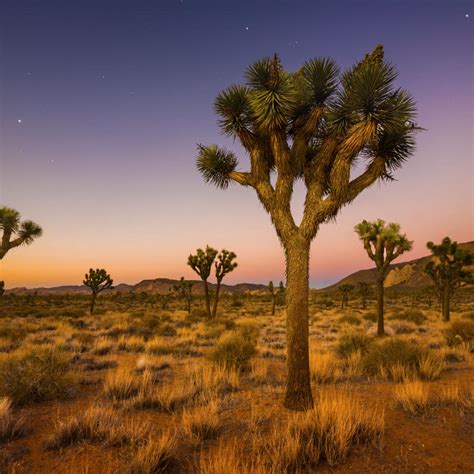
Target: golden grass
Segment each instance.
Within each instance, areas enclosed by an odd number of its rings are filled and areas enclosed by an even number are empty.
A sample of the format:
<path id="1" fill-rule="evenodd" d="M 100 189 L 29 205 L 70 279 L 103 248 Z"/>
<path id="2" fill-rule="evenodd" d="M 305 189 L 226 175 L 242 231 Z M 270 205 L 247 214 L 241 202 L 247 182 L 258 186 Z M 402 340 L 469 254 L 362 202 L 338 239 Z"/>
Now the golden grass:
<path id="1" fill-rule="evenodd" d="M 413 380 L 415 381 L 406 382 L 396 387 L 394 397 L 397 404 L 399 406 L 405 411 L 413 415 L 425 414 L 430 407 L 430 403 L 427 385 L 419 380 Z"/>
<path id="2" fill-rule="evenodd" d="M 114 401 L 119 401 L 129 399 L 139 394 L 139 393 L 146 394 L 150 392 L 152 381 L 152 377 L 150 371 L 145 371 L 142 376 L 138 376 L 123 368 L 118 368 L 108 373 L 103 384 L 104 395 L 108 398 Z"/>
<path id="3" fill-rule="evenodd" d="M 191 409 L 186 409 L 182 412 L 180 420 L 180 428 L 184 435 L 198 441 L 202 441 L 216 437 L 220 428 L 220 420 L 218 410 L 218 403 L 215 399 L 204 405 Z"/>
<path id="4" fill-rule="evenodd" d="M 158 437 L 150 436 L 144 444 L 138 448 L 133 458 L 132 464 L 129 470 L 129 474 L 153 474 L 170 472 L 170 471 L 176 463 L 176 436 L 167 432 Z"/>
<path id="5" fill-rule="evenodd" d="M 23 416 L 19 416 L 13 413 L 10 398 L 0 398 L 0 444 L 6 442 L 19 438 L 25 435 L 27 431 L 27 426 Z"/>

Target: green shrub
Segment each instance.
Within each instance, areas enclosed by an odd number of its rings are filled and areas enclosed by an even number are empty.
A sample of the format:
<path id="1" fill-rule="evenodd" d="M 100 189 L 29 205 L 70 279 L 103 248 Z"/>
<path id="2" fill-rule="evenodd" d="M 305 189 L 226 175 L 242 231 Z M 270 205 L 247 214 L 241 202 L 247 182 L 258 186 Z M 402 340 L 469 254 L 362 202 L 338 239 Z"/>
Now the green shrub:
<path id="1" fill-rule="evenodd" d="M 390 377 L 391 369 L 395 366 L 401 366 L 410 370 L 414 370 L 418 371 L 422 357 L 426 355 L 426 351 L 415 344 L 405 339 L 392 338 L 386 339 L 371 345 L 369 349 L 362 360 L 362 366 L 365 373 L 369 375 L 379 375 L 382 371 Z"/>
<path id="2" fill-rule="evenodd" d="M 341 357 L 348 357 L 353 353 L 358 351 L 362 353 L 362 354 L 366 354 L 370 347 L 374 341 L 374 337 L 361 333 L 352 332 L 344 334 L 339 338 L 336 348 L 336 353 Z"/>
<path id="3" fill-rule="evenodd" d="M 249 368 L 250 358 L 256 354 L 256 342 L 252 338 L 246 337 L 241 331 L 230 331 L 221 335 L 218 341 L 209 354 L 209 359 L 216 364 L 231 369 L 245 370 Z"/>
<path id="4" fill-rule="evenodd" d="M 26 403 L 53 399 L 62 397 L 70 393 L 72 379 L 69 371 L 70 367 L 70 357 L 58 348 L 44 347 L 40 347 L 13 353 L 0 359 L 0 396 L 8 396 L 14 405 L 22 405 Z"/>
<path id="5" fill-rule="evenodd" d="M 339 322 L 341 323 L 345 323 L 359 326 L 361 323 L 361 321 L 359 317 L 352 315 L 344 315 L 339 318 Z"/>
<path id="6" fill-rule="evenodd" d="M 448 345 L 452 346 L 457 345 L 464 342 L 469 344 L 472 346 L 474 343 L 474 321 L 466 320 L 455 320 L 450 323 L 449 327 L 445 329 L 444 334 Z"/>
<path id="7" fill-rule="evenodd" d="M 400 313 L 391 315 L 388 319 L 395 319 L 403 321 L 407 321 L 412 322 L 418 325 L 419 325 L 423 324 L 426 320 L 427 319 L 424 315 L 420 310 L 406 310 Z"/>

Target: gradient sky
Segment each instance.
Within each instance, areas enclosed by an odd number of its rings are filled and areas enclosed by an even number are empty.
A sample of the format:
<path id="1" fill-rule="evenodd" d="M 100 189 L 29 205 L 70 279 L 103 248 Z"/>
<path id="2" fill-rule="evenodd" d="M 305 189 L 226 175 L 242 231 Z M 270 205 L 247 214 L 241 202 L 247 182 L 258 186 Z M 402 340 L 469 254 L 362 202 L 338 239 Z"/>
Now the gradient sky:
<path id="1" fill-rule="evenodd" d="M 230 283 L 242 281 L 263 282 L 284 279 L 284 257 L 271 223 L 251 189 L 234 186 L 225 192 L 206 185 L 195 169 L 196 142 L 234 145 L 219 134 L 212 102 L 218 92 L 232 83 L 241 82 L 245 67 L 260 57 L 279 53 L 286 68 L 294 71 L 310 56 L 331 56 L 345 69 L 382 42 L 386 56 L 401 72 L 397 84 L 411 91 L 418 104 L 419 124 L 428 130 L 418 135 L 416 155 L 396 174 L 397 182 L 374 185 L 340 213 L 336 223 L 323 225 L 312 246 L 311 285 L 319 288 L 371 263 L 352 229 L 363 218 L 396 221 L 415 243 L 413 251 L 403 256 L 402 261 L 424 256 L 426 240 L 439 240 L 447 234 L 458 241 L 473 240 L 473 5 L 472 1 L 349 1 L 255 0 L 55 1 L 1 1 L 1 80 L 0 203 L 18 209 L 24 218 L 30 218 L 42 225 L 45 235 L 31 246 L 12 250 L 1 263 L 0 276 L 9 287 L 78 284 L 89 267 L 105 267 L 117 283 L 160 277 L 196 277 L 186 265 L 187 254 L 206 244 L 236 251 L 240 267 L 225 279 Z M 296 188 L 294 210 L 298 214 L 304 197 L 302 186 Z M 247 167 L 244 155 L 240 167 Z"/>

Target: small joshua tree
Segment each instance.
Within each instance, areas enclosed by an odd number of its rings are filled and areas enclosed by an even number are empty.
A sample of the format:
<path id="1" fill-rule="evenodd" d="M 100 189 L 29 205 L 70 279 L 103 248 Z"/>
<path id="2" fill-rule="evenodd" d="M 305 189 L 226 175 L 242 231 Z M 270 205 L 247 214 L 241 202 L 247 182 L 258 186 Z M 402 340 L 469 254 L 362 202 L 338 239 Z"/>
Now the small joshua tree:
<path id="1" fill-rule="evenodd" d="M 472 273 L 465 268 L 473 264 L 473 255 L 459 247 L 457 241 L 451 241 L 450 237 L 445 237 L 438 246 L 432 242 L 427 242 L 427 247 L 432 253 L 431 258 L 426 265 L 424 271 L 430 276 L 438 290 L 440 295 L 442 311 L 442 316 L 444 321 L 450 321 L 450 301 L 455 289 L 459 287 L 462 283 L 468 283 L 472 282 Z"/>
<path id="2" fill-rule="evenodd" d="M 180 298 L 185 301 L 188 314 L 192 313 L 191 312 L 192 298 L 192 291 L 193 283 L 184 279 L 182 276 L 179 281 L 172 287 L 173 292 Z"/>
<path id="3" fill-rule="evenodd" d="M 390 270 L 389 264 L 405 252 L 411 250 L 413 242 L 408 240 L 405 234 L 400 234 L 400 225 L 395 223 L 386 224 L 381 218 L 373 222 L 364 221 L 356 225 L 354 229 L 359 236 L 370 259 L 376 263 L 377 273 L 376 285 L 377 293 L 377 319 L 378 323 L 377 332 L 378 337 L 385 335 L 384 326 L 384 281 Z"/>
<path id="4" fill-rule="evenodd" d="M 233 271 L 238 265 L 234 260 L 237 256 L 234 252 L 223 249 L 219 254 L 215 263 L 215 274 L 217 282 L 214 303 L 212 317 L 216 317 L 217 312 L 217 308 L 221 283 L 225 275 Z"/>
<path id="5" fill-rule="evenodd" d="M 0 297 L 2 297 L 5 292 L 5 286 L 4 281 L 0 281 Z"/>
<path id="6" fill-rule="evenodd" d="M 272 310 L 271 315 L 274 315 L 275 313 L 276 298 L 278 293 L 277 292 L 276 288 L 274 286 L 273 281 L 270 281 L 268 285 L 268 289 L 270 293 L 272 302 Z"/>
<path id="7" fill-rule="evenodd" d="M 361 298 L 362 309 L 366 309 L 367 304 L 367 297 L 369 293 L 369 287 L 368 283 L 364 282 L 359 282 L 358 285 L 358 293 Z"/>
<path id="8" fill-rule="evenodd" d="M 206 311 L 209 318 L 211 317 L 210 298 L 208 285 L 208 281 L 213 263 L 218 253 L 218 251 L 207 245 L 205 250 L 197 249 L 196 254 L 194 255 L 189 255 L 187 264 L 196 272 L 203 282 L 205 295 L 206 307 Z"/>
<path id="9" fill-rule="evenodd" d="M 94 310 L 95 302 L 97 295 L 101 292 L 107 289 L 112 289 L 113 281 L 110 276 L 105 269 L 94 269 L 90 268 L 89 273 L 86 273 L 83 282 L 84 285 L 88 287 L 92 290 L 92 296 L 90 308 L 90 314 L 92 315 Z"/>
<path id="10" fill-rule="evenodd" d="M 21 221 L 21 217 L 18 211 L 7 207 L 0 207 L 0 228 L 3 232 L 0 244 L 0 259 L 1 261 L 8 251 L 21 245 L 30 245 L 34 240 L 42 235 L 42 228 L 31 220 Z"/>
<path id="11" fill-rule="evenodd" d="M 354 285 L 350 284 L 351 283 L 346 283 L 338 286 L 338 288 L 341 294 L 341 309 L 343 309 L 346 307 L 348 307 L 348 303 L 350 294 L 354 288 Z"/>

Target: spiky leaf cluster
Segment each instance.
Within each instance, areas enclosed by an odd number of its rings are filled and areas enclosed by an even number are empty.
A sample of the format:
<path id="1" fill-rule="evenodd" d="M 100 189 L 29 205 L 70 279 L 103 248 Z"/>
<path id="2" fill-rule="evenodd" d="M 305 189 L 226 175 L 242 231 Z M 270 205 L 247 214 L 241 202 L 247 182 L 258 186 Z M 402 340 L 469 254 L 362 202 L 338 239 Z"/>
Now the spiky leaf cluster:
<path id="1" fill-rule="evenodd" d="M 414 122 L 416 113 L 414 100 L 408 92 L 395 86 L 397 75 L 394 66 L 384 60 L 383 48 L 378 46 L 360 62 L 341 74 L 335 62 L 329 58 L 308 59 L 295 73 L 284 70 L 279 57 L 264 58 L 249 67 L 245 73 L 246 85 L 233 85 L 219 94 L 214 103 L 221 132 L 239 140 L 249 155 L 251 169 L 247 172 L 237 171 L 237 160 L 234 154 L 215 145 L 198 147 L 197 166 L 205 180 L 225 189 L 231 181 L 255 188 L 259 197 L 277 227 L 279 210 L 285 209 L 287 229 L 298 230 L 288 211 L 295 179 L 303 178 L 308 189 L 305 214 L 300 227 L 305 237 L 312 238 L 316 233 L 318 224 L 334 217 L 342 206 L 350 202 L 367 187 L 380 179 L 390 179 L 393 173 L 414 151 L 414 134 L 419 129 Z M 359 159 L 366 162 L 365 170 L 360 176 L 352 177 L 353 168 Z M 274 185 L 270 178 L 272 171 L 276 171 L 278 177 Z M 277 228 L 279 236 L 283 237 L 285 230 Z"/>
<path id="2" fill-rule="evenodd" d="M 89 272 L 85 274 L 83 284 L 91 289 L 94 294 L 97 294 L 107 289 L 111 289 L 113 284 L 113 280 L 110 276 L 105 269 L 94 269 L 90 268 Z"/>
<path id="3" fill-rule="evenodd" d="M 216 278 L 218 282 L 222 281 L 225 275 L 233 271 L 238 265 L 234 260 L 237 256 L 234 252 L 223 249 L 218 255 L 215 264 L 215 272 Z"/>
<path id="4" fill-rule="evenodd" d="M 201 249 L 197 249 L 195 256 L 191 254 L 189 255 L 187 264 L 199 275 L 202 280 L 206 281 L 211 273 L 212 265 L 219 251 L 207 245 L 205 250 Z"/>
<path id="5" fill-rule="evenodd" d="M 21 245 L 30 245 L 34 240 L 42 235 L 42 230 L 40 226 L 32 221 L 31 220 L 21 221 L 21 217 L 18 211 L 7 207 L 0 207 L 0 230 L 3 232 L 0 244 L 0 259 L 2 259 L 8 251 Z"/>
<path id="6" fill-rule="evenodd" d="M 445 237 L 439 245 L 432 242 L 427 242 L 427 247 L 432 253 L 431 259 L 427 263 L 424 270 L 432 279 L 436 286 L 440 289 L 447 288 L 452 290 L 463 283 L 474 283 L 472 272 L 467 267 L 473 264 L 473 254 L 460 248 L 456 241 L 452 241 L 449 237 Z"/>
<path id="7" fill-rule="evenodd" d="M 355 226 L 354 230 L 359 236 L 369 257 L 374 261 L 378 270 L 385 276 L 389 268 L 389 264 L 403 253 L 412 249 L 413 241 L 408 240 L 405 234 L 400 234 L 400 225 L 395 223 L 390 223 L 386 224 L 381 218 L 371 222 L 365 220 Z"/>

